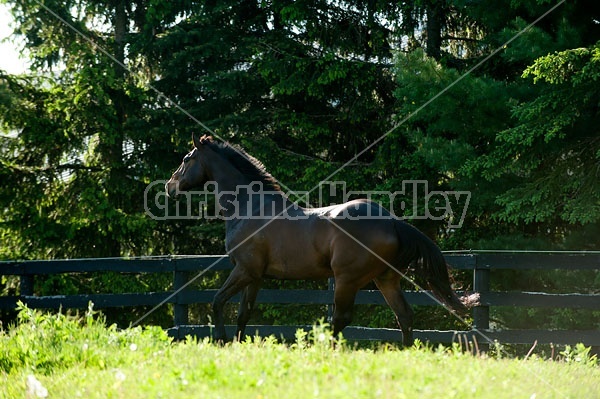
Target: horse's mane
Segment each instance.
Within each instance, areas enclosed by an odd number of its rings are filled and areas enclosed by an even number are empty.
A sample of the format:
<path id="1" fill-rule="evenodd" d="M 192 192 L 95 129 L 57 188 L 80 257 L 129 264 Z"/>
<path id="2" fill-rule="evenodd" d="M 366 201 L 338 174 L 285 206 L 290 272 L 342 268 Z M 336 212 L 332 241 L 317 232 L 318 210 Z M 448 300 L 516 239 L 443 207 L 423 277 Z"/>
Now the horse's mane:
<path id="1" fill-rule="evenodd" d="M 280 191 L 280 187 L 276 180 L 271 174 L 267 172 L 262 162 L 250 155 L 239 146 L 226 143 L 217 143 L 209 136 L 204 136 L 199 139 L 201 144 L 206 145 L 229 161 L 235 168 L 252 182 L 261 182 L 263 185 L 263 189 L 267 190 Z"/>

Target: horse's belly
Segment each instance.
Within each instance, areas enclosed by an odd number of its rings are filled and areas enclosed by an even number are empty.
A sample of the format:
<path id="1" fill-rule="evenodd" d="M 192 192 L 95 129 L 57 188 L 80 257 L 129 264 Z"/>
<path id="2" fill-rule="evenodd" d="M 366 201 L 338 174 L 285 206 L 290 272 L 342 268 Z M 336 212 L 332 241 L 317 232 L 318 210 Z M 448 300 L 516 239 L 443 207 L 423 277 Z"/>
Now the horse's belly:
<path id="1" fill-rule="evenodd" d="M 283 279 L 322 279 L 327 278 L 333 275 L 330 265 L 329 259 L 311 248 L 304 247 L 304 248 L 275 248 L 270 255 L 265 274 L 269 277 Z"/>

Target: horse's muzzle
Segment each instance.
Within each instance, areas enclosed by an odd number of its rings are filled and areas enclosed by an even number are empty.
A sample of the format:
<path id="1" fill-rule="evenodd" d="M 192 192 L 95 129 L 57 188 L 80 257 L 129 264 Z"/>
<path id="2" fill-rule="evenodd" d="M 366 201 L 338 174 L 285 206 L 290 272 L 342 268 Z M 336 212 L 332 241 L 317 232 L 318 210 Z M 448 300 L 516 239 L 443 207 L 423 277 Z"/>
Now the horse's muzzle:
<path id="1" fill-rule="evenodd" d="M 178 186 L 178 182 L 174 182 L 170 179 L 165 185 L 165 190 L 168 197 L 177 200 L 180 195 L 180 192 Z"/>

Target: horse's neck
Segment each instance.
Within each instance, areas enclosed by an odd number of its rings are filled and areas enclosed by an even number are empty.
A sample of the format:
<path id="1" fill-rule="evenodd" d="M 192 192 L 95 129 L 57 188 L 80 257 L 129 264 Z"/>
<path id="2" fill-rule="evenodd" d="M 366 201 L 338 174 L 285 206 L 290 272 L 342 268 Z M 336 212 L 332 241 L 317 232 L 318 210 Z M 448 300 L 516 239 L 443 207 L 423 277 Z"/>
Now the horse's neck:
<path id="1" fill-rule="evenodd" d="M 246 185 L 244 186 L 239 186 L 233 191 L 223 191 L 219 193 L 219 202 L 224 216 L 229 220 L 233 220 L 238 219 L 243 220 L 255 218 L 264 219 L 269 219 L 275 217 L 281 217 L 293 205 L 281 191 L 252 191 L 253 185 Z"/>
<path id="2" fill-rule="evenodd" d="M 235 192 L 237 187 L 249 183 L 247 179 L 232 165 L 211 149 L 208 148 L 203 151 L 202 157 L 203 161 L 203 166 L 208 172 L 208 180 L 216 182 L 216 192 Z"/>
<path id="3" fill-rule="evenodd" d="M 204 165 L 208 172 L 210 180 L 215 182 L 219 200 L 219 204 L 224 215 L 230 219 L 239 217 L 244 218 L 260 213 L 264 207 L 268 207 L 266 216 L 276 216 L 291 204 L 282 192 L 275 190 L 263 189 L 263 185 L 256 186 L 256 182 L 252 181 L 241 173 L 232 165 L 211 149 L 207 149 L 203 155 Z"/>

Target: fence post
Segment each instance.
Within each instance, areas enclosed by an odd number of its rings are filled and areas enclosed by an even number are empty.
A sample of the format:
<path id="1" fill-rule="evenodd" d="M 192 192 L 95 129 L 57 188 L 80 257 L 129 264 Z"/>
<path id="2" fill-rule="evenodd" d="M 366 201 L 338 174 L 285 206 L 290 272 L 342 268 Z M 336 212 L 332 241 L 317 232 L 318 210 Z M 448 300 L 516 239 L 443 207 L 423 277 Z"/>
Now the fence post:
<path id="1" fill-rule="evenodd" d="M 179 271 L 176 263 L 175 263 L 174 272 L 174 281 L 173 286 L 174 292 L 178 292 L 175 296 L 174 309 L 174 326 L 176 327 L 181 325 L 185 325 L 189 324 L 188 310 L 188 306 L 186 303 L 182 303 L 181 299 L 183 298 L 183 294 L 186 289 L 184 288 L 188 281 L 188 273 L 184 271 Z M 175 258 L 171 261 L 177 262 Z"/>
<path id="2" fill-rule="evenodd" d="M 34 276 L 29 274 L 24 274 L 20 276 L 20 295 L 23 296 L 33 296 L 34 292 Z"/>
<path id="3" fill-rule="evenodd" d="M 485 294 L 489 292 L 490 288 L 490 266 L 487 264 L 482 264 L 479 260 L 479 255 L 475 255 L 475 264 L 473 278 L 473 285 L 474 291 L 485 297 Z M 483 305 L 477 306 L 473 309 L 473 328 L 479 330 L 485 330 L 489 329 L 489 306 L 482 304 Z"/>

